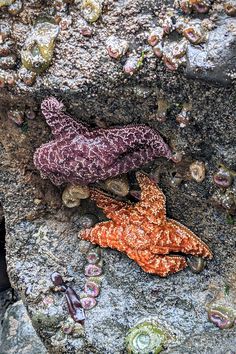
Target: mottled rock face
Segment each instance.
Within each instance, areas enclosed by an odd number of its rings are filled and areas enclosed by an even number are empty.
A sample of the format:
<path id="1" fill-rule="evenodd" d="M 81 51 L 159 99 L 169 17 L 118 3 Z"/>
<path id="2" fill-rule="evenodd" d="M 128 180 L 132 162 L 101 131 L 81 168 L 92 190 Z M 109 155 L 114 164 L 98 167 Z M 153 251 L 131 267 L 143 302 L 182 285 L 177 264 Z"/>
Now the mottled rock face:
<path id="1" fill-rule="evenodd" d="M 221 2 L 180 1 L 175 9 L 167 10 L 174 5 L 172 1 L 163 6 L 163 2 L 134 0 L 122 1 L 42 1 L 28 0 L 17 15 L 11 14 L 10 5 L 0 7 L 0 99 L 1 103 L 0 124 L 0 199 L 3 206 L 6 226 L 6 242 L 8 271 L 12 285 L 17 289 L 27 306 L 33 325 L 51 353 L 97 353 L 112 354 L 125 352 L 127 332 L 141 323 L 156 323 L 169 334 L 162 351 L 170 353 L 230 353 L 235 351 L 235 324 L 228 330 L 221 330 L 208 320 L 207 307 L 217 292 L 223 292 L 231 274 L 235 272 L 235 193 L 235 94 L 233 65 L 235 46 L 234 25 L 235 17 L 228 15 Z M 110 249 L 102 250 L 98 263 L 90 264 L 91 244 L 77 238 L 79 230 L 98 221 L 105 221 L 104 216 L 90 199 L 82 200 L 77 207 L 67 208 L 62 202 L 63 188 L 54 186 L 49 180 L 42 180 L 33 163 L 33 155 L 37 148 L 53 139 L 39 108 L 42 100 L 51 95 L 62 101 L 70 115 L 92 128 L 122 126 L 129 124 L 145 124 L 158 131 L 175 154 L 175 163 L 160 158 L 145 167 L 145 172 L 157 176 L 167 200 L 167 217 L 177 220 L 188 227 L 209 245 L 214 255 L 213 260 L 205 267 L 193 261 L 191 267 L 198 274 L 192 273 L 189 269 L 164 279 L 146 273 L 126 256 Z M 34 26 L 40 18 L 60 27 L 50 63 L 42 75 L 21 67 L 21 51 Z M 80 296 L 86 315 L 84 326 L 73 321 L 68 311 L 64 294 L 54 287 L 50 277 L 53 272 L 59 272 L 66 284 Z M 128 173 L 127 177 L 130 193 L 123 197 L 125 201 L 138 201 L 133 196 L 140 194 L 134 173 Z M 219 168 L 222 163 L 231 176 L 229 186 L 222 188 L 214 177 Z M 204 167 L 204 178 L 197 178 L 191 167 L 197 162 Z M 159 37 L 154 40 L 149 36 L 160 26 Z M 5 64 L 14 53 L 14 65 L 10 68 Z M 143 345 L 145 338 L 141 337 L 138 342 Z M 218 203 L 211 202 L 216 194 Z M 218 321 L 221 309 L 217 308 Z M 91 19 L 92 9 L 96 15 Z M 235 288 L 235 281 L 230 285 Z"/>
<path id="2" fill-rule="evenodd" d="M 18 301 L 9 307 L 4 317 L 0 348 L 2 354 L 12 353 L 31 354 L 47 354 L 46 349 L 43 344 L 39 339 L 32 325 L 29 317 L 28 317 L 26 309 L 23 304 L 22 301 Z"/>

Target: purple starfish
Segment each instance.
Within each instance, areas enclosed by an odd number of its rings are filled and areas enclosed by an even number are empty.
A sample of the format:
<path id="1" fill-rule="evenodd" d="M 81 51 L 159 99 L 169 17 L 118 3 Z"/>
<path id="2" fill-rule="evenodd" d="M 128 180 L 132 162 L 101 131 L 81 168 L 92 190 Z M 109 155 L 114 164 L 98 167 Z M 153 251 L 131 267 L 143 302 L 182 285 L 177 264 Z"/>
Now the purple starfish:
<path id="1" fill-rule="evenodd" d="M 75 121 L 63 112 L 65 106 L 55 98 L 51 97 L 44 100 L 41 105 L 42 112 L 45 117 L 48 124 L 51 128 L 54 136 L 54 140 L 39 147 L 34 154 L 34 163 L 37 169 L 39 169 L 43 178 L 49 178 L 55 185 L 59 185 L 65 182 L 75 183 L 85 185 L 122 174 L 139 167 L 155 159 L 156 157 L 163 156 L 169 159 L 173 157 L 170 149 L 156 130 L 144 125 L 131 125 L 106 129 L 99 128 L 95 129 L 89 129 L 86 125 Z"/>

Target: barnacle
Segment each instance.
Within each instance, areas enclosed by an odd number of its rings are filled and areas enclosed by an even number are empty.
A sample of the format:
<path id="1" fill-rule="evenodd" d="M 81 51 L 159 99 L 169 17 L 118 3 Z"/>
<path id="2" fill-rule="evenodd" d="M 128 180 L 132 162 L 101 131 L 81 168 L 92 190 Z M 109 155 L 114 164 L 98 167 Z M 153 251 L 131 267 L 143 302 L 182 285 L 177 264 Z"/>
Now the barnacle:
<path id="1" fill-rule="evenodd" d="M 202 27 L 201 26 L 196 24 L 197 25 L 191 25 L 186 27 L 183 31 L 183 35 L 184 35 L 186 39 L 188 39 L 191 43 L 196 45 L 202 43 L 206 41 L 206 34 Z"/>

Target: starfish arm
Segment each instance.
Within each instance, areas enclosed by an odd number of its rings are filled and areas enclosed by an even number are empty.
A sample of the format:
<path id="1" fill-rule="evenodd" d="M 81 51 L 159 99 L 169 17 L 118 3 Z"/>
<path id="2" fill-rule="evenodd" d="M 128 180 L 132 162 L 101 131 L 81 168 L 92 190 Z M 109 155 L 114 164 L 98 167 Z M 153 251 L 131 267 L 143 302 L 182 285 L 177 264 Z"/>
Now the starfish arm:
<path id="1" fill-rule="evenodd" d="M 145 254 L 142 260 L 141 254 L 139 255 L 140 259 L 137 262 L 145 272 L 146 272 L 158 275 L 162 277 L 164 277 L 182 270 L 187 266 L 187 263 L 184 257 L 178 256 L 173 256 L 149 255 L 149 258 L 147 262 L 145 258 Z"/>
<path id="2" fill-rule="evenodd" d="M 119 211 L 123 208 L 126 208 L 129 204 L 115 199 L 109 196 L 105 193 L 95 189 L 90 189 L 90 198 L 95 201 L 97 206 L 102 209 L 104 213 L 107 217 L 112 219 L 114 214 Z"/>
<path id="3" fill-rule="evenodd" d="M 142 148 L 138 150 L 129 152 L 123 155 L 121 155 L 113 159 L 113 162 L 109 165 L 106 166 L 106 169 L 101 170 L 99 174 L 99 177 L 97 177 L 97 180 L 104 180 L 110 177 L 112 177 L 129 172 L 129 171 L 140 167 L 155 159 L 156 156 L 154 151 L 152 147 L 148 146 L 146 148 Z"/>
<path id="4" fill-rule="evenodd" d="M 114 225 L 113 221 L 107 221 L 96 224 L 93 228 L 81 230 L 79 234 L 79 237 L 83 239 L 91 242 L 105 248 L 107 247 L 121 251 L 125 251 L 126 247 L 125 243 L 123 241 L 122 237 L 119 236 L 122 235 L 122 227 L 118 226 L 114 226 Z"/>
<path id="5" fill-rule="evenodd" d="M 160 224 L 164 222 L 166 218 L 166 207 L 165 209 L 166 200 L 165 196 L 159 187 L 146 175 L 140 172 L 136 173 L 136 177 L 138 181 L 141 188 L 141 197 L 139 202 L 135 204 L 135 209 L 139 214 L 144 215 L 144 213 L 149 222 L 155 224 Z"/>
<path id="6" fill-rule="evenodd" d="M 156 252 L 160 252 L 159 247 L 163 247 L 168 249 L 168 252 L 181 252 L 186 254 L 190 254 L 201 257 L 206 258 L 212 258 L 213 256 L 211 251 L 207 245 L 197 236 L 193 232 L 183 225 L 172 219 L 168 219 L 163 229 L 163 233 L 157 239 Z"/>
<path id="7" fill-rule="evenodd" d="M 56 98 L 52 97 L 48 97 L 42 102 L 41 107 L 42 112 L 47 122 L 51 129 L 52 133 L 55 137 L 59 137 L 64 134 L 65 134 L 72 139 L 76 136 L 80 134 L 86 134 L 89 130 L 84 124 L 77 122 L 63 112 L 64 107 L 63 103 L 59 102 Z"/>
<path id="8" fill-rule="evenodd" d="M 155 156 L 163 156 L 171 159 L 172 154 L 170 149 L 158 132 L 154 129 L 144 125 L 130 125 L 125 127 L 120 128 L 102 129 L 96 130 L 93 132 L 105 137 L 110 143 L 111 147 L 114 151 L 117 150 L 121 154 L 131 151 L 139 150 L 147 146 L 151 146 Z"/>

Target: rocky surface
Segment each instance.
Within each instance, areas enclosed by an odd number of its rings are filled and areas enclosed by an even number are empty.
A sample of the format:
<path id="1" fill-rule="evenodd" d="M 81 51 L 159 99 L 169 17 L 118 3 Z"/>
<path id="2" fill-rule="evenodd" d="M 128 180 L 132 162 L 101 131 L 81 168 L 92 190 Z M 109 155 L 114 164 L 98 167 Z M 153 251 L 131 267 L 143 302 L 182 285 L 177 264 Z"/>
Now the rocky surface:
<path id="1" fill-rule="evenodd" d="M 46 354 L 47 352 L 41 341 L 39 339 L 32 325 L 22 301 L 18 301 L 9 307 L 5 315 L 3 322 L 2 336 L 1 339 L 0 350 L 2 354 L 12 354 L 16 353 L 23 354 Z"/>
<path id="2" fill-rule="evenodd" d="M 187 16 L 209 20 L 212 28 L 207 42 L 194 47 L 190 43 L 187 53 L 187 68 L 180 66 L 177 71 L 168 71 L 162 62 L 154 56 L 146 40 L 151 28 L 155 27 L 160 14 L 160 6 L 154 1 L 104 1 L 102 14 L 99 20 L 90 25 L 94 33 L 91 37 L 83 36 L 80 31 L 86 24 L 81 16 L 80 1 L 55 10 L 49 3 L 31 0 L 17 16 L 9 15 L 8 8 L 0 8 L 1 24 L 10 24 L 17 57 L 14 68 L 2 69 L 6 72 L 20 75 L 20 51 L 38 16 L 62 17 L 61 31 L 56 40 L 52 64 L 46 72 L 37 76 L 35 83 L 28 87 L 20 78 L 12 85 L 6 82 L 0 92 L 1 107 L 0 148 L 0 198 L 5 215 L 8 271 L 12 285 L 18 290 L 28 309 L 33 325 L 50 353 L 125 353 L 125 337 L 128 330 L 140 321 L 153 319 L 169 333 L 169 340 L 164 344 L 164 353 L 234 353 L 236 345 L 235 327 L 221 330 L 208 321 L 208 304 L 223 299 L 234 313 L 236 304 L 226 297 L 236 290 L 234 276 L 235 272 L 235 177 L 229 192 L 216 186 L 212 179 L 220 163 L 235 176 L 235 138 L 236 130 L 234 120 L 236 99 L 233 68 L 235 57 L 235 18 L 226 15 L 220 2 L 216 3 L 207 15 L 192 14 Z M 136 264 L 120 253 L 107 249 L 102 250 L 103 268 L 103 278 L 97 306 L 87 312 L 84 327 L 73 322 L 67 310 L 64 294 L 56 290 L 49 276 L 57 270 L 78 294 L 82 294 L 85 282 L 84 268 L 86 264 L 86 255 L 91 246 L 78 239 L 81 216 L 87 213 L 97 214 L 101 220 L 105 218 L 90 200 L 84 200 L 79 207 L 70 209 L 62 205 L 61 198 L 63 187 L 55 187 L 49 181 L 41 179 L 33 164 L 33 154 L 36 148 L 50 139 L 50 132 L 39 110 L 39 102 L 50 93 L 62 99 L 71 115 L 94 126 L 104 124 L 108 126 L 131 123 L 145 123 L 159 130 L 174 151 L 182 154 L 182 163 L 176 164 L 159 159 L 145 168 L 146 172 L 153 173 L 157 167 L 161 173 L 160 184 L 167 198 L 167 214 L 189 227 L 211 247 L 215 257 L 200 274 L 193 274 L 189 269 L 164 279 L 144 273 Z M 113 34 L 130 42 L 130 51 L 118 61 L 107 55 L 106 39 Z M 196 160 L 204 162 L 206 170 L 206 178 L 200 183 L 193 179 L 189 171 L 190 164 Z M 123 73 L 123 67 L 128 57 L 135 55 L 141 57 L 144 52 L 144 57 L 138 71 L 132 75 Z M 191 102 L 188 125 L 181 117 L 181 124 L 175 120 L 185 104 Z M 219 190 L 224 201 L 212 203 L 212 195 Z M 221 34 L 220 25 L 227 34 L 227 41 L 218 41 Z M 165 122 L 160 112 L 163 99 L 166 103 Z M 135 178 L 133 173 L 128 175 L 131 188 L 135 187 Z M 203 62 L 204 56 L 213 56 L 206 68 Z M 11 112 L 19 120 L 21 124 L 16 124 Z M 178 34 L 173 33 L 165 41 Z M 221 210 L 215 207 L 223 204 Z M 203 56 L 194 51 L 203 52 Z M 224 53 L 224 60 L 219 53 Z"/>

